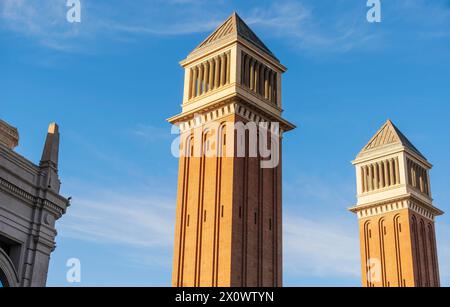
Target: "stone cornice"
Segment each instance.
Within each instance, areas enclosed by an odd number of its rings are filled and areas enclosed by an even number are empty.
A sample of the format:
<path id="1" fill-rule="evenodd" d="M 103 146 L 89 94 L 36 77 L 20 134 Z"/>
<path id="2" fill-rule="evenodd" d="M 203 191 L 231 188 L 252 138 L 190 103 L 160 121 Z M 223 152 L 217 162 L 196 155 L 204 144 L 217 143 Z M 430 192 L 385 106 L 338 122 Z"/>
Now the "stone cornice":
<path id="1" fill-rule="evenodd" d="M 19 198 L 29 205 L 32 206 L 37 203 L 41 203 L 48 210 L 55 213 L 59 217 L 65 213 L 66 209 L 48 200 L 37 197 L 22 189 L 18 187 L 6 180 L 0 177 L 0 189 L 13 195 L 14 196 Z M 62 200 L 65 200 L 68 204 L 68 201 L 60 196 Z"/>
<path id="2" fill-rule="evenodd" d="M 209 122 L 218 121 L 221 119 L 230 115 L 238 115 L 250 122 L 254 122 L 258 124 L 262 122 L 265 123 L 278 122 L 280 123 L 279 127 L 281 131 L 280 134 L 284 131 L 290 130 L 292 126 L 291 126 L 284 121 L 283 122 L 279 122 L 280 118 L 276 118 L 262 115 L 256 108 L 251 108 L 242 101 L 230 99 L 229 100 L 225 100 L 220 104 L 216 105 L 216 108 L 210 108 L 205 110 L 200 114 L 190 114 L 186 117 L 178 119 L 174 122 L 179 123 L 180 132 L 183 133 L 205 124 Z M 273 125 L 270 125 L 269 129 L 273 129 Z"/>
<path id="3" fill-rule="evenodd" d="M 211 121 L 217 120 L 228 115 L 236 114 L 241 116 L 246 119 L 257 123 L 262 122 L 279 122 L 281 130 L 286 131 L 292 130 L 296 126 L 278 116 L 265 112 L 253 104 L 247 102 L 247 100 L 241 99 L 235 95 L 234 95 L 226 99 L 221 100 L 216 103 L 205 108 L 196 113 L 197 112 L 182 113 L 176 116 L 169 118 L 168 121 L 173 124 L 179 124 L 181 133 L 188 130 Z"/>
<path id="4" fill-rule="evenodd" d="M 437 208 L 423 202 L 419 199 L 410 194 L 400 197 L 379 202 L 371 203 L 363 205 L 351 207 L 349 211 L 356 213 L 359 219 L 366 218 L 387 213 L 401 210 L 405 209 L 409 209 L 426 218 L 432 220 L 437 216 L 442 215 L 444 212 Z"/>

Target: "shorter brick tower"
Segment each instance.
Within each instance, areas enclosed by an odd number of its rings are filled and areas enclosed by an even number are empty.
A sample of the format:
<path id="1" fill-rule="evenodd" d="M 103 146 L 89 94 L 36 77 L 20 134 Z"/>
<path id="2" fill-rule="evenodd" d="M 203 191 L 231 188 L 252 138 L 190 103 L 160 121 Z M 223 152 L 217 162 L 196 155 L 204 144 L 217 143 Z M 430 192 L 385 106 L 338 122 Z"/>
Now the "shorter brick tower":
<path id="1" fill-rule="evenodd" d="M 387 287 L 440 286 L 438 261 L 437 256 L 434 218 L 444 213 L 433 206 L 430 185 L 429 170 L 433 167 L 427 160 L 398 129 L 389 119 L 363 149 L 353 162 L 356 168 L 358 204 L 349 210 L 356 213 L 359 220 L 362 266 L 362 284 L 366 287 Z"/>

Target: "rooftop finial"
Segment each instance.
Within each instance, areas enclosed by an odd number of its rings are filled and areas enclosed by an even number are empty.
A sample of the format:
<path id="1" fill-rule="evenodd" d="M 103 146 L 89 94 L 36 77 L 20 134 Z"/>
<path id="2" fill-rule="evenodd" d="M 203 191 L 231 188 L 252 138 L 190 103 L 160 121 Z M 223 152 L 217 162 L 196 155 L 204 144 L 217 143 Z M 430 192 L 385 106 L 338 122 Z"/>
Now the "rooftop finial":
<path id="1" fill-rule="evenodd" d="M 44 148 L 41 160 L 41 165 L 45 164 L 49 164 L 56 168 L 58 164 L 59 144 L 59 126 L 55 123 L 51 123 L 48 128 L 48 133 L 46 139 Z"/>
<path id="2" fill-rule="evenodd" d="M 48 131 L 40 163 L 40 167 L 42 171 L 43 177 L 43 185 L 45 188 L 53 190 L 55 192 L 59 193 L 60 186 L 60 182 L 58 176 L 58 168 L 59 146 L 59 140 L 60 138 L 58 125 L 55 123 L 51 123 L 48 128 Z"/>
<path id="3" fill-rule="evenodd" d="M 48 133 L 52 134 L 56 134 L 59 133 L 59 129 L 58 125 L 54 122 L 50 124 L 48 129 Z"/>

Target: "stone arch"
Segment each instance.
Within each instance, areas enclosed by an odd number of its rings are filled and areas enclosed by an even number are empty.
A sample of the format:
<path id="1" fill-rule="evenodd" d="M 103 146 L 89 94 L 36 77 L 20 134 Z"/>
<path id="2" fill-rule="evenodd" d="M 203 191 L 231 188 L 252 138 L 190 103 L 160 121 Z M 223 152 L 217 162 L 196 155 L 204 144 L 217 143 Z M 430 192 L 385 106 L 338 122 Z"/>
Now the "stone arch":
<path id="1" fill-rule="evenodd" d="M 3 286 L 6 287 L 17 287 L 19 284 L 19 280 L 17 272 L 11 260 L 7 254 L 0 248 L 0 280 Z"/>

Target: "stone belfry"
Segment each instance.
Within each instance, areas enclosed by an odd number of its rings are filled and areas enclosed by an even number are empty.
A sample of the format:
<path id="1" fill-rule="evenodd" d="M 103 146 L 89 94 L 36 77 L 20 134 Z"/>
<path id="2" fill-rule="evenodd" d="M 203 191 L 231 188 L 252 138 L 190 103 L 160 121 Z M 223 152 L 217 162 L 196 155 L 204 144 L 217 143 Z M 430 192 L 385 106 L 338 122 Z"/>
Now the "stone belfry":
<path id="1" fill-rule="evenodd" d="M 433 167 L 420 152 L 398 129 L 389 119 L 363 149 L 353 162 L 356 168 L 358 203 L 350 210 L 358 215 L 361 247 L 362 273 L 362 284 L 366 287 L 393 287 L 440 286 L 438 260 L 437 255 L 434 218 L 444 213 L 433 205 L 430 185 L 429 170 Z"/>
<path id="2" fill-rule="evenodd" d="M 168 120 L 180 128 L 180 151 L 178 189 L 172 286 L 282 286 L 281 149 L 282 132 L 295 128 L 292 124 L 282 118 L 281 93 L 281 75 L 287 70 L 274 55 L 237 14 L 235 12 L 180 63 L 185 70 L 184 94 L 181 113 Z M 266 146 L 271 150 L 272 168 L 266 165 L 268 157 L 261 149 Z"/>

